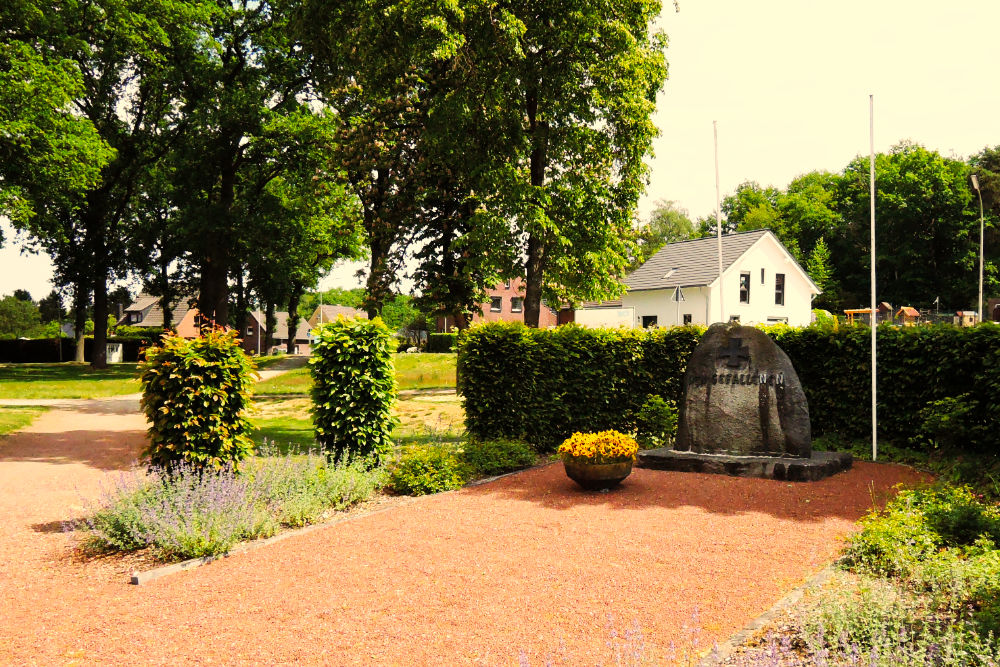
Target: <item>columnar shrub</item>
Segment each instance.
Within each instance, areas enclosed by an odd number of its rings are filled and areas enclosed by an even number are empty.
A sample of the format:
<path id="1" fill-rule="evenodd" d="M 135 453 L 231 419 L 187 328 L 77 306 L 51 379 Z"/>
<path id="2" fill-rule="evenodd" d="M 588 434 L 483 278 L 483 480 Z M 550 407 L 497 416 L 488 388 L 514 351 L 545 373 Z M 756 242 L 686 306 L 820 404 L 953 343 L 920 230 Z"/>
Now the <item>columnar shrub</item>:
<path id="1" fill-rule="evenodd" d="M 315 330 L 310 365 L 313 381 L 312 395 L 316 440 L 330 455 L 339 460 L 344 457 L 371 457 L 373 465 L 379 463 L 391 450 L 390 434 L 395 424 L 391 411 L 397 391 L 393 362 L 394 337 L 379 317 L 373 320 L 339 318 L 334 322 L 323 324 Z"/>
<path id="2" fill-rule="evenodd" d="M 252 427 L 247 418 L 255 375 L 255 366 L 240 347 L 236 331 L 212 330 L 193 340 L 164 335 L 159 345 L 149 348 L 141 368 L 142 396 L 141 407 L 150 423 L 147 454 L 151 464 L 168 470 L 180 462 L 198 468 L 219 469 L 238 462 L 253 452 Z"/>

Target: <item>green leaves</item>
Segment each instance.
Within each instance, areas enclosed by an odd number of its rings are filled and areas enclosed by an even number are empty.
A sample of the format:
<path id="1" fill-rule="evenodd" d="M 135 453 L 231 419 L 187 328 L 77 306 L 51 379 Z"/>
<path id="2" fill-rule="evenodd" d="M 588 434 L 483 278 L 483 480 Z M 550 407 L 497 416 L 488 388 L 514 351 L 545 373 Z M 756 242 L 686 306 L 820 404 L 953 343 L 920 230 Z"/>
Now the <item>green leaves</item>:
<path id="1" fill-rule="evenodd" d="M 143 387 L 142 410 L 152 425 L 149 430 L 150 443 L 145 452 L 152 465 L 169 469 L 179 463 L 188 463 L 197 468 L 219 469 L 238 462 L 253 453 L 252 426 L 245 416 L 250 407 L 255 370 L 253 363 L 242 351 L 235 331 L 213 330 L 194 340 L 165 335 L 159 346 L 148 349 L 140 377 Z"/>
<path id="2" fill-rule="evenodd" d="M 313 353 L 309 363 L 313 378 L 312 399 L 317 442 L 335 459 L 371 457 L 373 464 L 378 464 L 391 450 L 390 434 L 396 423 L 391 411 L 396 395 L 396 384 L 392 358 L 395 348 L 395 339 L 382 320 L 348 319 L 340 317 L 337 321 L 321 325 L 314 330 Z"/>

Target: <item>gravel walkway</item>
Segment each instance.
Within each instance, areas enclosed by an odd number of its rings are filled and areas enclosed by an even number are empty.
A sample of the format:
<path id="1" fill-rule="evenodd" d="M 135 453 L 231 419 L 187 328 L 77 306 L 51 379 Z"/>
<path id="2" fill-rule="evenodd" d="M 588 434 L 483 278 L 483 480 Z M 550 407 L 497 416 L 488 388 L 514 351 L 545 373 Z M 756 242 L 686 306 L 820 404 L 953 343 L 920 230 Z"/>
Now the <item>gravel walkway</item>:
<path id="1" fill-rule="evenodd" d="M 636 624 L 642 629 L 646 657 L 670 665 L 671 645 L 706 647 L 731 635 L 832 559 L 857 518 L 897 482 L 914 482 L 919 475 L 903 467 L 866 464 L 822 482 L 809 484 L 637 470 L 618 491 L 604 495 L 579 492 L 556 464 L 476 487 L 430 497 L 304 534 L 256 551 L 137 587 L 126 584 L 130 564 L 115 560 L 80 562 L 74 555 L 75 536 L 61 532 L 62 522 L 80 516 L 108 476 L 130 465 L 142 445 L 145 425 L 139 415 L 119 412 L 120 403 L 101 409 L 53 410 L 41 416 L 29 430 L 0 441 L 0 649 L 0 664 L 144 664 L 517 665 L 522 651 L 533 666 L 552 655 L 561 665 L 612 663 L 609 623 L 621 634 Z"/>

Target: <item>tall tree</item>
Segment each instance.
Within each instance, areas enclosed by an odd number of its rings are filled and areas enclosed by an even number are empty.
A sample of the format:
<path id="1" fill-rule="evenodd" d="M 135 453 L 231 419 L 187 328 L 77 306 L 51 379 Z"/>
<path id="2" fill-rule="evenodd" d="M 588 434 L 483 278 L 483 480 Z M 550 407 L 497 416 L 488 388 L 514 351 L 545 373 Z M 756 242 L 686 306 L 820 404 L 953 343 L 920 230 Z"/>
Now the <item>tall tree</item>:
<path id="1" fill-rule="evenodd" d="M 47 208 L 60 205 L 71 206 L 99 181 L 102 168 L 114 154 L 98 134 L 90 120 L 75 113 L 72 102 L 84 93 L 83 79 L 75 61 L 64 53 L 54 50 L 43 25 L 45 13 L 53 11 L 52 3 L 29 0 L 11 0 L 0 5 L 0 213 L 9 217 L 16 227 L 24 228 L 39 214 L 44 215 Z"/>
<path id="2" fill-rule="evenodd" d="M 961 161 L 945 157 L 916 144 L 905 142 L 894 147 L 887 153 L 876 155 L 876 268 L 878 276 L 878 299 L 897 304 L 929 304 L 939 297 L 942 303 L 959 308 L 971 306 L 975 301 L 978 282 L 978 210 L 972 210 L 972 193 L 968 184 L 969 166 Z M 844 219 L 844 231 L 836 237 L 829 239 L 835 270 L 842 287 L 844 297 L 848 302 L 863 303 L 867 301 L 869 274 L 869 166 L 867 157 L 858 157 L 848 165 L 842 178 L 837 207 Z"/>
<path id="3" fill-rule="evenodd" d="M 635 205 L 643 188 L 646 171 L 645 159 L 656 131 L 650 120 L 656 96 L 666 78 L 665 37 L 650 28 L 661 7 L 657 0 L 644 0 L 626 5 L 575 1 L 502 3 L 490 0 L 453 3 L 358 0 L 344 3 L 307 2 L 310 19 L 303 23 L 332 77 L 360 82 L 369 99 L 404 99 L 432 140 L 422 138 L 386 146 L 426 153 L 421 146 L 449 144 L 460 154 L 476 156 L 462 189 L 487 213 L 477 219 L 492 225 L 504 220 L 506 250 L 482 244 L 495 235 L 471 236 L 466 248 L 486 255 L 501 272 L 526 275 L 525 322 L 536 327 L 543 298 L 549 303 L 619 294 L 629 251 L 628 234 Z M 390 179 L 389 184 L 403 192 L 412 183 L 427 188 L 426 169 L 420 169 L 413 177 Z M 523 258 L 521 267 L 503 266 L 503 258 Z M 382 168 L 374 169 L 373 187 L 384 183 Z M 392 124 L 390 136 L 396 137 L 403 122 Z"/>
<path id="4" fill-rule="evenodd" d="M 122 226 L 142 173 L 166 153 L 178 117 L 177 76 L 172 64 L 180 52 L 195 50 L 197 38 L 191 27 L 201 16 L 197 3 L 172 0 L 97 0 L 88 3 L 62 2 L 57 10 L 35 14 L 32 28 L 45 48 L 76 66 L 82 85 L 70 104 L 77 115 L 88 120 L 102 140 L 115 151 L 113 158 L 101 169 L 100 182 L 88 189 L 79 204 L 33 219 L 31 230 L 54 255 L 58 273 L 75 284 L 77 310 L 85 301 L 86 294 L 93 293 L 95 323 L 93 366 L 106 366 L 106 323 L 108 316 L 107 286 L 112 277 L 125 275 L 125 232 Z"/>
<path id="5" fill-rule="evenodd" d="M 833 276 L 830 252 L 824 238 L 820 236 L 811 252 L 805 266 L 806 271 L 813 281 L 822 292 L 815 302 L 816 306 L 825 306 L 837 303 L 836 285 Z"/>
<path id="6" fill-rule="evenodd" d="M 289 28 L 289 3 L 264 0 L 215 0 L 208 44 L 191 63 L 190 75 L 186 80 L 187 119 L 191 126 L 178 150 L 177 159 L 185 168 L 176 171 L 175 189 L 179 210 L 178 235 L 189 252 L 199 280 L 198 307 L 204 319 L 220 324 L 229 323 L 229 280 L 243 271 L 242 244 L 254 238 L 253 210 L 270 182 L 293 169 L 313 147 L 317 118 L 308 71 L 310 56 L 293 37 Z"/>
<path id="7" fill-rule="evenodd" d="M 647 221 L 635 230 L 636 250 L 634 256 L 628 268 L 629 271 L 635 270 L 660 250 L 664 245 L 692 238 L 695 233 L 695 228 L 685 209 L 678 207 L 674 201 L 659 200 L 656 204 Z"/>
<path id="8" fill-rule="evenodd" d="M 643 190 L 647 167 L 644 161 L 657 132 L 651 121 L 656 96 L 666 79 L 665 36 L 650 27 L 662 7 L 657 0 L 646 0 L 627 4 L 578 2 L 528 2 L 486 7 L 488 32 L 478 29 L 468 41 L 477 74 L 490 78 L 474 88 L 488 110 L 484 116 L 507 132 L 499 141 L 502 164 L 496 164 L 491 179 L 498 183 L 500 195 L 494 203 L 514 224 L 525 261 L 524 320 L 530 326 L 537 326 L 543 299 L 552 305 L 567 300 L 602 298 L 620 293 L 629 248 L 626 242 L 635 205 Z"/>

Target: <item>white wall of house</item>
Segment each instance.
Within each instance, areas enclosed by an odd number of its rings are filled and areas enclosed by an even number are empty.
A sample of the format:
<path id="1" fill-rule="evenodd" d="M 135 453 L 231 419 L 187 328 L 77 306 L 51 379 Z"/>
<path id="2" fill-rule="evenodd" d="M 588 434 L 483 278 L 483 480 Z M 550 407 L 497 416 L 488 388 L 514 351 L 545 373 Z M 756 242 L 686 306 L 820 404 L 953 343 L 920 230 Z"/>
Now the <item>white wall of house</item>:
<path id="1" fill-rule="evenodd" d="M 632 308 L 588 308 L 574 310 L 574 322 L 584 327 L 597 328 L 613 328 L 623 326 L 629 328 L 633 327 L 634 314 Z"/>
<path id="2" fill-rule="evenodd" d="M 682 325 L 686 314 L 691 315 L 691 324 L 706 324 L 709 290 L 704 287 L 682 288 L 684 301 L 673 302 L 674 290 L 648 290 L 627 292 L 622 298 L 623 308 L 630 308 L 634 310 L 633 327 L 642 327 L 644 318 L 656 317 L 656 326 L 667 326 Z"/>
<path id="3" fill-rule="evenodd" d="M 720 318 L 717 296 L 712 305 L 712 322 L 727 321 L 734 315 L 739 316 L 741 323 L 748 325 L 765 324 L 784 321 L 793 326 L 808 326 L 811 321 L 811 283 L 790 256 L 769 237 L 765 235 L 723 273 L 723 298 L 724 316 Z M 749 302 L 741 302 L 741 274 L 749 274 Z M 778 274 L 784 274 L 784 287 L 783 304 L 776 303 L 777 279 Z"/>
<path id="4" fill-rule="evenodd" d="M 725 312 L 721 314 L 718 280 L 706 287 L 682 288 L 685 301 L 673 302 L 674 289 L 633 291 L 622 296 L 622 307 L 635 310 L 631 326 L 643 327 L 644 318 L 655 317 L 657 326 L 671 326 L 684 324 L 684 314 L 691 314 L 691 323 L 704 325 L 722 321 L 728 322 L 732 316 L 738 316 L 742 324 L 750 325 L 786 322 L 793 326 L 808 326 L 811 321 L 811 299 L 813 286 L 791 257 L 770 236 L 764 236 L 725 271 L 722 278 L 723 292 L 721 301 Z M 741 301 L 741 274 L 749 274 L 749 302 Z M 781 273 L 784 277 L 783 303 L 777 303 L 777 277 Z"/>

